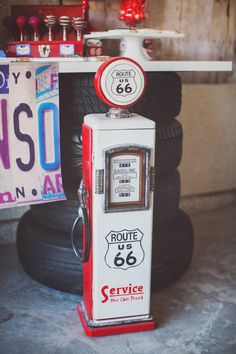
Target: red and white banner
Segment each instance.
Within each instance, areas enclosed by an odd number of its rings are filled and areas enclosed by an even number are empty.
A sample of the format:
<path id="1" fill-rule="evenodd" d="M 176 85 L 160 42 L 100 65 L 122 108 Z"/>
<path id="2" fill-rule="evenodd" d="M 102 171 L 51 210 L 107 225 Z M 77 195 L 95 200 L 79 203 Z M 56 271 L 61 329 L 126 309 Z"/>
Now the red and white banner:
<path id="1" fill-rule="evenodd" d="M 0 65 L 0 208 L 5 208 L 13 206 L 33 204 L 65 199 L 62 183 L 61 171 L 59 115 L 59 82 L 58 65 L 53 63 L 45 65 L 37 63 L 13 63 L 9 65 Z"/>

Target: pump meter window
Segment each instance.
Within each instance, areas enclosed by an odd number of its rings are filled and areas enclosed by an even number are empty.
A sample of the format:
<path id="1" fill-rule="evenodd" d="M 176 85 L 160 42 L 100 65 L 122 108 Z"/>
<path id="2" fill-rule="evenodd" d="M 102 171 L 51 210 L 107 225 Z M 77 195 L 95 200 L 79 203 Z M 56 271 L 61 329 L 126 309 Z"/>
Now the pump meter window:
<path id="1" fill-rule="evenodd" d="M 144 147 L 125 147 L 114 148 L 106 151 L 106 186 L 105 211 L 108 212 L 148 209 L 149 205 L 148 201 L 149 189 L 149 166 L 150 150 Z"/>

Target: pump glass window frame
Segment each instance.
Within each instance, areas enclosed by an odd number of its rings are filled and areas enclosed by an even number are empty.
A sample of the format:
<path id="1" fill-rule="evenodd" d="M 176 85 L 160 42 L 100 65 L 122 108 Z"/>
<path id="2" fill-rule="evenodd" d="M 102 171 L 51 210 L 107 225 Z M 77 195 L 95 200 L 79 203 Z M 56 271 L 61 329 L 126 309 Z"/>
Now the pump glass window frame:
<path id="1" fill-rule="evenodd" d="M 144 146 L 136 145 L 122 145 L 124 146 L 115 147 L 105 150 L 105 213 L 118 212 L 123 212 L 132 211 L 145 210 L 149 209 L 150 199 L 149 197 L 150 193 L 150 159 L 151 149 Z M 135 184 L 138 189 L 134 197 L 127 197 L 125 201 L 120 201 L 120 198 L 114 197 L 114 166 L 112 166 L 114 158 L 119 158 L 119 156 L 124 159 L 124 155 L 126 160 L 128 156 L 133 157 L 133 163 L 140 177 L 138 182 L 133 180 L 127 187 L 134 189 L 133 185 Z M 113 193 L 111 192 L 113 187 Z M 115 179 L 119 179 L 118 177 Z"/>

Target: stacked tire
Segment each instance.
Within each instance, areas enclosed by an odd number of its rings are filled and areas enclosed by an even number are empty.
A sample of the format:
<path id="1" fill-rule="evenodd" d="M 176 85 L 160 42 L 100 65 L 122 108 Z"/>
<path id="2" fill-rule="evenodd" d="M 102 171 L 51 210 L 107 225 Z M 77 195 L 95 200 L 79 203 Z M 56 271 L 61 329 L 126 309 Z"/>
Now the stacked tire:
<path id="1" fill-rule="evenodd" d="M 81 126 L 85 115 L 89 113 L 106 113 L 109 108 L 97 97 L 93 84 L 94 74 L 87 73 L 61 75 L 60 80 L 61 142 L 62 170 L 64 187 L 67 197 L 67 201 L 32 206 L 30 210 L 20 219 L 17 235 L 17 246 L 19 258 L 24 269 L 32 278 L 50 287 L 71 293 L 82 294 L 82 267 L 71 246 L 70 231 L 78 212 L 79 203 L 77 193 L 81 178 L 82 147 L 81 142 Z M 156 181 L 153 230 L 152 285 L 153 289 L 171 283 L 184 273 L 189 266 L 192 258 L 193 248 L 193 230 L 191 221 L 187 214 L 179 209 L 180 193 L 180 176 L 177 169 L 181 161 L 183 134 L 181 123 L 175 118 L 180 114 L 181 104 L 181 79 L 176 73 L 161 72 L 163 73 L 147 73 L 148 83 L 147 91 L 142 100 L 133 107 L 132 111 L 155 121 L 157 125 L 156 140 Z"/>

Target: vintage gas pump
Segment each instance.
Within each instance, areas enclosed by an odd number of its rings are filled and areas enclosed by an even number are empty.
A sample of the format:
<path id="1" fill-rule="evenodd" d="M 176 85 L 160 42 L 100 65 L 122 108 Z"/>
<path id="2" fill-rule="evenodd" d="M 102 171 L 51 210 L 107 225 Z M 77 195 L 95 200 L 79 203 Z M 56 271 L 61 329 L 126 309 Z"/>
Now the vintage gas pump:
<path id="1" fill-rule="evenodd" d="M 83 157 L 83 178 L 79 191 L 81 205 L 78 218 L 75 222 L 72 234 L 73 245 L 77 254 L 83 258 L 83 300 L 77 307 L 86 335 L 97 336 L 155 329 L 155 322 L 150 313 L 151 266 L 153 207 L 154 175 L 155 122 L 136 114 L 129 113 L 128 108 L 138 101 L 144 92 L 146 84 L 146 77 L 141 67 L 131 59 L 119 57 L 106 61 L 99 69 L 95 77 L 95 86 L 97 93 L 102 100 L 112 107 L 107 114 L 90 114 L 85 117 L 82 129 Z M 78 254 L 75 243 L 75 226 L 82 217 L 84 225 L 82 254 Z"/>

